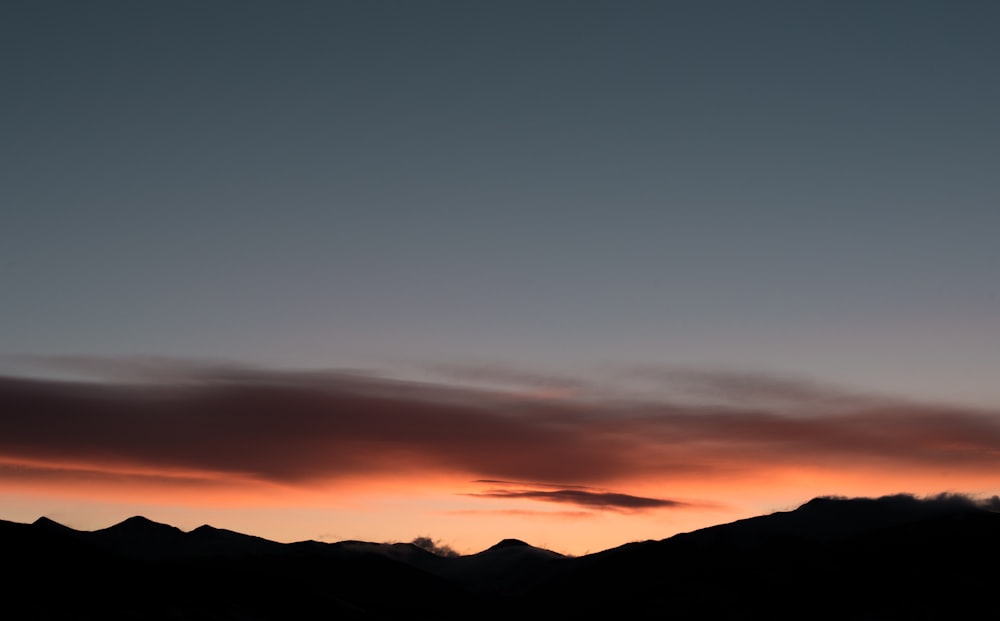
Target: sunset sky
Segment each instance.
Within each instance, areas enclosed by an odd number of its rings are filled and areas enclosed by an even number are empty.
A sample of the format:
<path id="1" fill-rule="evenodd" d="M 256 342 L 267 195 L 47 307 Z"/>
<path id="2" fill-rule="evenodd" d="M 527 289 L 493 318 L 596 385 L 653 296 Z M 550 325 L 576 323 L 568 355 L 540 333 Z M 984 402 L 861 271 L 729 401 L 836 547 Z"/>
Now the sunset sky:
<path id="1" fill-rule="evenodd" d="M 204 523 L 276 539 L 406 541 L 425 535 L 461 552 L 475 552 L 509 536 L 573 555 L 795 506 L 817 495 L 1000 494 L 1000 3 L 966 1 L 743 1 L 57 2 L 11 0 L 0 5 L 0 517 L 29 522 L 42 515 L 87 531 L 139 514 L 188 529 Z"/>

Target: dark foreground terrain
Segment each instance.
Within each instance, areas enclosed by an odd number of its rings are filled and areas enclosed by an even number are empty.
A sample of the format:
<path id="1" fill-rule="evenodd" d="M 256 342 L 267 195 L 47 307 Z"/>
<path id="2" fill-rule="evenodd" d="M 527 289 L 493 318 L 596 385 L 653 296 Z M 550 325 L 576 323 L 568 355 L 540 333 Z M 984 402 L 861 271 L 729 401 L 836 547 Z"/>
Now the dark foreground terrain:
<path id="1" fill-rule="evenodd" d="M 30 525 L 0 521 L 0 544 L 4 560 L 3 617 L 14 619 L 149 619 L 178 620 L 365 619 L 574 618 L 605 617 L 675 619 L 911 619 L 1000 618 L 1000 515 L 960 498 L 925 500 L 899 496 L 876 499 L 815 499 L 797 509 L 722 525 L 657 541 L 639 542 L 573 559 L 509 539 L 475 555 L 442 558 L 410 544 L 380 544 L 360 542 L 283 544 L 207 526 L 187 532 L 137 516 L 102 531 L 80 532 L 43 518 Z"/>

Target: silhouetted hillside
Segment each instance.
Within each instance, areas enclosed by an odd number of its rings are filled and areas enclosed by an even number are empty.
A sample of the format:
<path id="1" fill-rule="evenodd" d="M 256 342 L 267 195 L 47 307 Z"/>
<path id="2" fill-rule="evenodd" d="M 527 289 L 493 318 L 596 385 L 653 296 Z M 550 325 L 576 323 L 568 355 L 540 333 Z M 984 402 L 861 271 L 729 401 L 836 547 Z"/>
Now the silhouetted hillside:
<path id="1" fill-rule="evenodd" d="M 630 618 L 715 619 L 948 619 L 993 608 L 993 589 L 1000 572 L 995 565 L 985 566 L 982 561 L 1000 554 L 1000 514 L 987 511 L 962 498 L 949 497 L 920 501 L 906 495 L 875 499 L 816 499 L 793 511 L 752 518 L 676 536 L 666 540 L 635 543 L 582 558 L 574 569 L 545 585 L 545 592 L 537 591 L 528 597 L 552 614 L 627 614 Z"/>
<path id="2" fill-rule="evenodd" d="M 721 525 L 656 541 L 638 542 L 574 559 L 515 540 L 505 540 L 475 555 L 441 557 L 411 544 L 385 544 L 351 541 L 328 544 L 313 541 L 283 544 L 206 525 L 188 532 L 136 516 L 101 531 L 79 532 L 42 517 L 31 525 L 0 521 L 0 541 L 11 577 L 6 579 L 6 606 L 29 611 L 21 619 L 419 619 L 498 618 L 529 614 L 566 618 L 605 615 L 630 618 L 713 619 L 939 619 L 991 615 L 1000 572 L 993 561 L 1000 552 L 1000 515 L 958 496 L 919 501 L 906 495 L 873 499 L 816 499 L 796 509 Z"/>

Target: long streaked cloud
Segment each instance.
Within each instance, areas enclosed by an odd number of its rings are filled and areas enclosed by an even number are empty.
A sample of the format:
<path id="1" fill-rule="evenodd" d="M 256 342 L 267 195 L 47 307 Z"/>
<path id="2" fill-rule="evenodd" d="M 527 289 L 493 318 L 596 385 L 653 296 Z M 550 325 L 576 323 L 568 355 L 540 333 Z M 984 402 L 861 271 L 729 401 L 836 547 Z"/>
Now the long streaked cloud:
<path id="1" fill-rule="evenodd" d="M 0 377 L 0 462 L 0 477 L 13 476 L 11 464 L 35 464 L 33 476 L 44 477 L 48 463 L 53 477 L 72 467 L 109 472 L 185 472 L 296 484 L 347 476 L 402 473 L 445 472 L 473 479 L 552 482 L 550 489 L 526 484 L 521 498 L 588 506 L 621 506 L 644 501 L 641 497 L 602 495 L 582 486 L 616 487 L 610 483 L 636 478 L 698 477 L 704 479 L 785 466 L 947 469 L 952 472 L 981 473 L 1000 470 L 1000 412 L 857 397 L 833 411 L 808 407 L 816 387 L 772 382 L 766 399 L 727 405 L 698 405 L 669 399 L 542 399 L 457 385 L 412 382 L 350 373 L 297 373 L 240 368 L 192 371 L 189 381 L 76 383 Z M 797 407 L 768 408 L 774 392 L 801 396 Z M 719 385 L 734 385 L 733 376 L 723 376 Z M 514 498 L 508 489 L 499 497 Z"/>
<path id="2" fill-rule="evenodd" d="M 492 479 L 481 479 L 473 482 L 495 486 L 485 491 L 465 494 L 473 497 L 508 500 L 524 499 L 575 505 L 582 508 L 593 509 L 606 509 L 628 511 L 642 511 L 656 509 L 690 507 L 691 503 L 674 500 L 638 496 L 580 485 L 564 485 L 540 482 L 509 481 Z"/>
<path id="3" fill-rule="evenodd" d="M 477 384 L 508 387 L 526 392 L 550 392 L 566 394 L 574 394 L 590 388 L 592 382 L 579 378 L 548 372 L 540 372 L 516 368 L 496 363 L 433 363 L 420 366 L 433 376 Z"/>
<path id="4" fill-rule="evenodd" d="M 610 374 L 618 385 L 665 397 L 675 402 L 707 404 L 723 406 L 745 406 L 750 405 L 772 409 L 800 409 L 806 407 L 814 411 L 828 411 L 870 405 L 879 402 L 889 403 L 894 400 L 810 378 L 743 370 L 693 368 L 664 365 L 615 365 Z"/>
<path id="5" fill-rule="evenodd" d="M 525 499 L 570 504 L 591 508 L 637 510 L 685 507 L 686 503 L 672 500 L 642 497 L 620 493 L 588 491 L 579 489 L 566 489 L 544 490 L 516 489 L 512 490 L 496 489 L 467 495 L 475 497 L 501 499 Z"/>

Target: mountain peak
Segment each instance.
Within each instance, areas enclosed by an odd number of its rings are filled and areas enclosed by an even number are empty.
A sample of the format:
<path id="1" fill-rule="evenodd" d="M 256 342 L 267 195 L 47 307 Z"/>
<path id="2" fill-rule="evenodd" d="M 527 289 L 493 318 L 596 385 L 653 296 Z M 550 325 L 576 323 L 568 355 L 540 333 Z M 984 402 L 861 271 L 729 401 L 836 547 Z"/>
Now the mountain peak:
<path id="1" fill-rule="evenodd" d="M 52 530 L 58 530 L 65 531 L 72 530 L 71 528 L 55 521 L 47 517 L 43 516 L 37 519 L 33 524 L 35 526 Z"/>
<path id="2" fill-rule="evenodd" d="M 516 547 L 531 547 L 529 544 L 521 540 L 511 538 L 507 538 L 502 540 L 496 544 L 487 549 L 489 550 L 493 550 Z"/>
<path id="3" fill-rule="evenodd" d="M 126 524 L 131 525 L 163 525 L 149 519 L 145 517 L 140 515 L 136 515 L 128 518 L 119 523 L 121 526 Z"/>
<path id="4" fill-rule="evenodd" d="M 133 516 L 106 529 L 106 531 L 131 532 L 139 532 L 156 530 L 165 532 L 170 531 L 182 532 L 177 527 L 153 521 L 143 516 Z"/>

